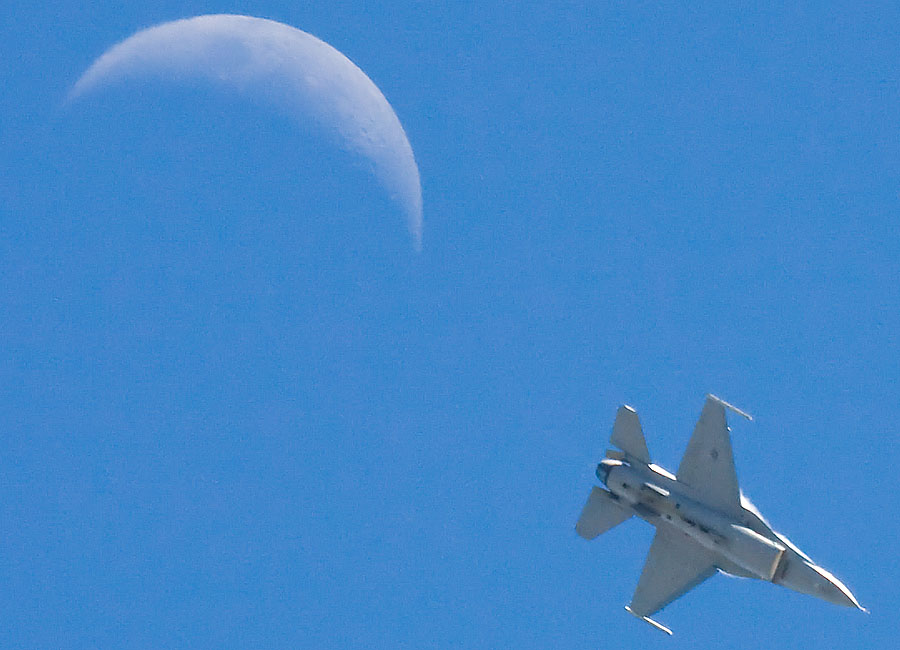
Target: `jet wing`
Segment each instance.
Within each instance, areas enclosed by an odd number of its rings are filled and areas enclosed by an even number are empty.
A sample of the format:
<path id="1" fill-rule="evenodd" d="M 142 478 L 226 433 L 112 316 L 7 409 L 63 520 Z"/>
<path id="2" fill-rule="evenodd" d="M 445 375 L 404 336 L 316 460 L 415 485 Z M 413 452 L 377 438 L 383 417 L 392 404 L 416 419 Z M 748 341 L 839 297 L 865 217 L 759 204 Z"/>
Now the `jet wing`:
<path id="1" fill-rule="evenodd" d="M 677 479 L 693 488 L 697 496 L 707 505 L 729 514 L 738 515 L 742 512 L 738 482 L 734 465 L 731 442 L 725 414 L 726 404 L 713 396 L 708 396 L 678 470 Z"/>
<path id="2" fill-rule="evenodd" d="M 714 574 L 717 568 L 713 554 L 705 549 L 682 533 L 661 523 L 652 543 L 637 587 L 630 605 L 626 609 L 634 615 L 670 634 L 672 632 L 648 617 L 661 609 Z"/>

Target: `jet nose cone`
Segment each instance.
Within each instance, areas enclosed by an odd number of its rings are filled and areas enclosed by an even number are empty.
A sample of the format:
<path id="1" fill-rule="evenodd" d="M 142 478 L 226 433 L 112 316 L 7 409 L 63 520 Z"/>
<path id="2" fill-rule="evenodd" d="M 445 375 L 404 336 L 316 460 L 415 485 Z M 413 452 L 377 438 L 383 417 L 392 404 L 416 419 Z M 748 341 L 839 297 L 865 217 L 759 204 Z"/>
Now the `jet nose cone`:
<path id="1" fill-rule="evenodd" d="M 859 603 L 847 587 L 831 573 L 819 566 L 812 565 L 812 568 L 824 579 L 815 585 L 820 597 L 834 604 L 847 607 L 853 607 L 867 612 Z"/>
<path id="2" fill-rule="evenodd" d="M 829 601 L 835 604 L 847 607 L 852 607 L 860 609 L 863 609 L 849 590 L 841 583 L 837 582 L 838 583 L 829 585 L 829 593 L 825 596 Z"/>

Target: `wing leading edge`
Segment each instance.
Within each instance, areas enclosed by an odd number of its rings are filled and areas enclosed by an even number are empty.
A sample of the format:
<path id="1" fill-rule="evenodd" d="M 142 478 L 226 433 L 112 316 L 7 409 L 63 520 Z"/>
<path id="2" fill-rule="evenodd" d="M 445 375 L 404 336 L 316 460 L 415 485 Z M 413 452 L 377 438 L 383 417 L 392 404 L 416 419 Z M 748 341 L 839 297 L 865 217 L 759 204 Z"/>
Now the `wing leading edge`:
<path id="1" fill-rule="evenodd" d="M 713 554 L 690 540 L 683 534 L 676 530 L 663 526 L 659 526 L 651 546 L 637 587 L 631 602 L 626 609 L 635 616 L 668 633 L 672 632 L 649 617 L 714 574 L 717 569 Z"/>

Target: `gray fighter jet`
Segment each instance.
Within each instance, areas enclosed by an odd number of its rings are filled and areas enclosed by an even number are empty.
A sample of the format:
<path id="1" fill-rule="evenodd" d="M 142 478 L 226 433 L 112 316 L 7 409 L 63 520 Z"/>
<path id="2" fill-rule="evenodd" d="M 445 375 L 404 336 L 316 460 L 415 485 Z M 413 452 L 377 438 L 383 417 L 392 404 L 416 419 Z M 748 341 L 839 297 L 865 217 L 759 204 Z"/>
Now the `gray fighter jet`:
<path id="1" fill-rule="evenodd" d="M 619 407 L 610 441 L 622 451 L 608 450 L 596 470 L 597 477 L 609 490 L 594 486 L 576 525 L 576 532 L 588 541 L 635 515 L 656 526 L 656 533 L 631 603 L 625 608 L 628 612 L 670 635 L 672 631 L 649 617 L 718 571 L 738 576 L 765 580 L 839 605 L 863 609 L 845 585 L 772 528 L 739 490 L 726 418 L 726 408 L 751 420 L 750 416 L 714 396 L 709 394 L 676 476 L 652 463 L 636 411 L 628 406 Z"/>

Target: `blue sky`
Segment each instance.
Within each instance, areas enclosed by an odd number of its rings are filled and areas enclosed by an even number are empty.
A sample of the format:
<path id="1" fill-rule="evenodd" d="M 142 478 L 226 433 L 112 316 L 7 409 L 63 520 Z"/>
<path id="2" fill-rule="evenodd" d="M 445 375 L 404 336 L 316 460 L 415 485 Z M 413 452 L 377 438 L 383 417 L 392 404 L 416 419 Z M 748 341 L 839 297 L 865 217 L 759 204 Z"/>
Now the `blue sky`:
<path id="1" fill-rule="evenodd" d="M 890 3 L 793 3 L 785 7 L 713 4 L 688 10 L 657 3 L 549 3 L 195 2 L 40 4 L 12 1 L 0 26 L 0 332 L 5 345 L 0 370 L 0 646 L 14 648 L 295 648 L 798 647 L 893 648 L 900 600 L 896 556 L 900 341 L 898 9 Z M 588 544 L 573 532 L 619 403 L 637 407 L 655 460 L 674 470 L 708 391 L 756 415 L 755 423 L 731 422 L 741 486 L 772 524 L 845 582 L 872 614 L 866 616 L 765 584 L 717 576 L 659 614 L 676 635 L 668 638 L 625 613 L 653 532 L 635 520 Z M 177 18 L 225 11 L 275 19 L 318 36 L 348 56 L 379 86 L 399 116 L 419 164 L 424 202 L 423 250 L 412 249 L 402 213 L 357 159 L 257 103 L 212 88 L 133 82 L 65 110 L 66 93 L 99 54 L 137 30 Z"/>

